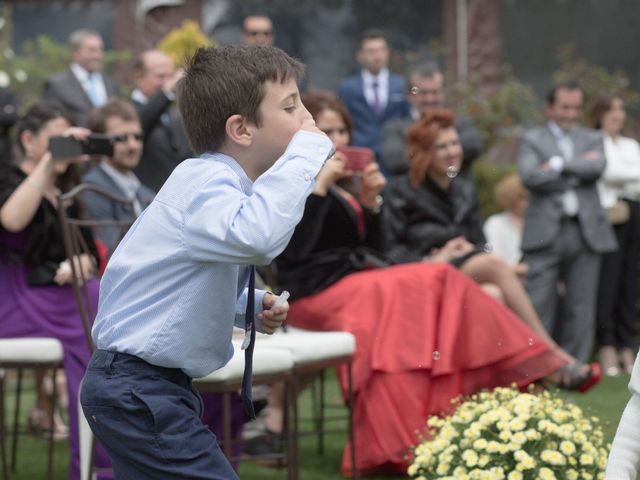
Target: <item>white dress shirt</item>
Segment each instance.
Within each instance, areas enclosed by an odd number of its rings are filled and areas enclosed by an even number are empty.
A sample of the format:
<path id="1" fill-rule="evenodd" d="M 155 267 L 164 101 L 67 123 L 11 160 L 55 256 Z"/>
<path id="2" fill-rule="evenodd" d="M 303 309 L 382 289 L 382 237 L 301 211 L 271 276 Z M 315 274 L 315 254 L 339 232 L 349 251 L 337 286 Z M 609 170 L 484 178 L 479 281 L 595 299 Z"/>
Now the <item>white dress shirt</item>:
<path id="1" fill-rule="evenodd" d="M 487 243 L 492 247 L 492 252 L 504 260 L 507 265 L 514 266 L 518 264 L 522 258 L 521 244 L 522 242 L 522 231 L 518 229 L 511 216 L 508 212 L 502 212 L 490 216 L 485 222 L 483 228 Z"/>
<path id="2" fill-rule="evenodd" d="M 562 170 L 565 164 L 572 161 L 574 154 L 574 142 L 571 133 L 560 128 L 556 123 L 551 121 L 548 126 L 555 139 L 562 156 L 563 161 L 556 164 L 550 162 L 551 168 Z M 579 201 L 576 193 L 574 189 L 568 189 L 563 194 L 562 199 L 564 212 L 567 216 L 572 217 L 576 216 L 579 210 Z"/>
<path id="3" fill-rule="evenodd" d="M 620 136 L 614 140 L 608 135 L 604 135 L 604 146 L 606 161 L 606 167 L 598 183 L 598 190 L 602 206 L 606 208 L 612 207 L 618 200 L 624 198 L 637 201 L 640 197 L 640 147 L 634 139 Z"/>
<path id="4" fill-rule="evenodd" d="M 364 95 L 367 102 L 370 106 L 374 106 L 374 101 L 375 95 L 373 87 L 374 82 L 377 82 L 378 100 L 381 113 L 386 107 L 388 102 L 389 84 L 389 70 L 385 68 L 381 70 L 378 74 L 374 76 L 368 70 L 362 70 L 361 75 L 362 74 Z"/>
<path id="5" fill-rule="evenodd" d="M 253 183 L 234 159 L 219 153 L 188 159 L 178 165 L 151 204 L 138 218 L 113 253 L 101 282 L 99 307 L 92 334 L 98 348 L 132 354 L 154 365 L 181 369 L 191 377 L 203 376 L 225 365 L 234 353 L 231 341 L 233 325 L 244 327 L 249 265 L 270 263 L 287 245 L 303 213 L 307 196 L 313 191 L 316 176 L 333 147 L 327 136 L 300 130 L 294 136 L 283 156 Z M 256 290 L 256 314 L 262 310 L 264 292 Z"/>
<path id="6" fill-rule="evenodd" d="M 69 67 L 91 99 L 91 94 L 90 92 L 92 87 L 89 85 L 90 79 L 89 77 L 90 73 L 78 64 L 72 63 Z M 95 72 L 91 74 L 93 77 L 93 86 L 97 100 L 99 101 L 99 105 L 104 104 L 108 97 L 101 72 Z"/>

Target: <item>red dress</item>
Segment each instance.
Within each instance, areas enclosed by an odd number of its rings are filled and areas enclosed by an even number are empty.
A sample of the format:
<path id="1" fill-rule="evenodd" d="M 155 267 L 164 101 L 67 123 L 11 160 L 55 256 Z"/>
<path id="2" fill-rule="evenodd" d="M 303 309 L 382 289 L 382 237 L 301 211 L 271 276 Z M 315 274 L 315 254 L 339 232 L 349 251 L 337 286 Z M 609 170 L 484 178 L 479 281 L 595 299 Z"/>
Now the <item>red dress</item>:
<path id="1" fill-rule="evenodd" d="M 355 403 L 354 415 L 358 470 L 362 472 L 407 472 L 409 448 L 416 444 L 430 415 L 450 410 L 452 398 L 484 389 L 514 383 L 524 386 L 551 373 L 566 363 L 509 310 L 486 294 L 471 280 L 448 264 L 417 263 L 352 273 L 320 292 L 293 302 L 287 320 L 293 325 L 312 330 L 339 330 L 351 332 L 356 338 L 356 351 L 353 364 Z M 351 468 L 349 446 L 343 452 L 342 473 L 349 476 Z M 344 395 L 347 388 L 345 371 L 340 371 L 339 376 Z"/>

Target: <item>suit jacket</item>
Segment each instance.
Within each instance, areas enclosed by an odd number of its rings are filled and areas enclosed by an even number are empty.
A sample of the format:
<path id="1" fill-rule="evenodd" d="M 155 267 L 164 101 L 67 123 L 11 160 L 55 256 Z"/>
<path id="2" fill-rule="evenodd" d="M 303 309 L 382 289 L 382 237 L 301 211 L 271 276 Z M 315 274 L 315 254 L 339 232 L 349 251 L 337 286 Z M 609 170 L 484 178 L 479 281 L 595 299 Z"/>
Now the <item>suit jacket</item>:
<path id="1" fill-rule="evenodd" d="M 563 207 L 563 193 L 569 189 L 575 189 L 579 203 L 578 217 L 581 230 L 586 243 L 596 254 L 615 250 L 617 246 L 614 235 L 601 206 L 596 186 L 596 182 L 604 170 L 606 163 L 602 135 L 594 130 L 578 127 L 574 134 L 574 157 L 566 160 L 562 172 L 543 168 L 552 156 L 561 156 L 556 140 L 550 129 L 545 125 L 526 132 L 522 140 L 518 158 L 519 173 L 523 183 L 530 193 L 528 209 L 525 214 L 522 248 L 524 252 L 548 248 L 559 233 L 564 212 Z M 585 152 L 597 152 L 597 159 L 584 158 Z"/>
<path id="2" fill-rule="evenodd" d="M 90 217 L 96 220 L 136 220 L 132 217 L 132 213 L 126 205 L 116 202 L 97 193 L 88 191 L 83 195 L 83 203 Z M 93 166 L 82 178 L 82 183 L 92 184 L 118 195 L 125 197 L 126 195 L 117 184 L 103 169 L 98 166 Z M 107 247 L 110 253 L 114 250 L 120 238 L 119 232 L 115 229 L 109 229 L 105 228 L 95 232 L 97 238 L 103 241 Z M 137 198 L 143 210 L 154 200 L 155 193 L 141 183 L 137 193 Z"/>
<path id="3" fill-rule="evenodd" d="M 140 117 L 142 127 L 144 134 L 144 144 L 142 158 L 135 172 L 143 184 L 157 192 L 162 186 L 177 165 L 185 159 L 193 155 L 187 139 L 179 112 L 172 105 L 172 101 L 160 90 L 145 104 L 133 101 Z"/>
<path id="4" fill-rule="evenodd" d="M 481 251 L 486 243 L 482 226 L 483 222 L 477 193 L 471 181 L 458 177 L 451 183 L 448 191 L 444 191 L 428 177 L 417 189 L 413 189 L 407 175 L 392 178 L 385 192 L 385 208 L 387 212 L 388 226 L 386 230 L 388 248 L 387 253 L 391 259 L 397 262 L 410 262 L 419 261 L 430 253 L 433 248 L 441 248 L 450 240 L 461 235 L 477 247 L 475 251 Z"/>
<path id="5" fill-rule="evenodd" d="M 384 125 L 383 130 L 381 152 L 381 162 L 386 170 L 395 175 L 403 174 L 408 171 L 408 161 L 406 157 L 405 150 L 406 136 L 409 128 L 415 121 L 410 117 L 405 118 L 394 119 Z M 462 171 L 468 171 L 472 163 L 478 156 L 482 150 L 484 143 L 470 118 L 459 116 L 455 120 L 455 126 L 458 132 L 463 150 L 463 156 Z"/>
<path id="6" fill-rule="evenodd" d="M 65 72 L 54 75 L 48 79 L 45 85 L 43 95 L 44 100 L 57 102 L 63 105 L 68 111 L 77 126 L 86 126 L 89 113 L 94 107 L 86 92 L 77 78 L 70 69 Z M 107 98 L 120 96 L 119 88 L 115 81 L 103 73 L 102 76 L 107 94 Z"/>
<path id="7" fill-rule="evenodd" d="M 358 232 L 358 218 L 355 211 L 345 199 L 331 188 L 326 196 L 310 195 L 306 201 L 304 214 L 285 250 L 275 261 L 279 286 L 290 291 L 292 299 L 304 297 L 323 290 L 347 275 L 368 267 L 379 267 L 388 264 L 382 255 L 384 238 L 383 231 L 384 224 L 380 214 L 374 214 L 367 209 L 363 209 L 366 228 L 366 234 L 363 239 Z"/>
<path id="8" fill-rule="evenodd" d="M 390 120 L 409 116 L 409 106 L 405 98 L 405 79 L 395 74 L 389 73 L 389 84 L 388 101 L 384 112 L 379 116 L 375 113 L 365 98 L 362 76 L 358 73 L 343 80 L 339 86 L 337 93 L 340 100 L 344 103 L 352 118 L 354 125 L 352 140 L 353 145 L 371 148 L 379 158 L 381 153 L 382 131 L 383 124 Z"/>

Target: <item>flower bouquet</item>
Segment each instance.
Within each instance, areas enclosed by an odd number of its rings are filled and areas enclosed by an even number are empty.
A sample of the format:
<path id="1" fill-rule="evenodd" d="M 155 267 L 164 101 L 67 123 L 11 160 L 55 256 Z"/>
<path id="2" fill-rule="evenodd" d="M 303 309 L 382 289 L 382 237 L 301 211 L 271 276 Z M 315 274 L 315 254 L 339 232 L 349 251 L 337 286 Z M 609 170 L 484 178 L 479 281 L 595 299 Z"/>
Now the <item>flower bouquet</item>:
<path id="1" fill-rule="evenodd" d="M 546 480 L 603 479 L 610 445 L 604 445 L 603 434 L 596 417 L 586 418 L 581 409 L 548 392 L 540 394 L 522 393 L 514 388 L 497 388 L 491 392 L 478 393 L 467 399 L 456 400 L 457 407 L 454 413 L 446 418 L 432 417 L 427 422 L 430 439 L 422 441 L 414 450 L 414 458 L 408 470 L 409 475 L 420 480 L 432 479 L 471 480 L 520 480 L 537 479 Z"/>

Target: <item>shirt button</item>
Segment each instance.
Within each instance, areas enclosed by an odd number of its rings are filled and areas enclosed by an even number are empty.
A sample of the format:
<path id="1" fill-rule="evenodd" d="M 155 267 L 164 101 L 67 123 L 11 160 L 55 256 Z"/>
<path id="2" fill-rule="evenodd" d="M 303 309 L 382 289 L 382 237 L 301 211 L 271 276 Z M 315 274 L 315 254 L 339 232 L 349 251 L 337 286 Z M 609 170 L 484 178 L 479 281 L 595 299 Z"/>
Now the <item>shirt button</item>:
<path id="1" fill-rule="evenodd" d="M 304 180 L 308 182 L 310 181 L 310 177 L 308 173 L 304 173 L 304 177 L 303 175 Z"/>

